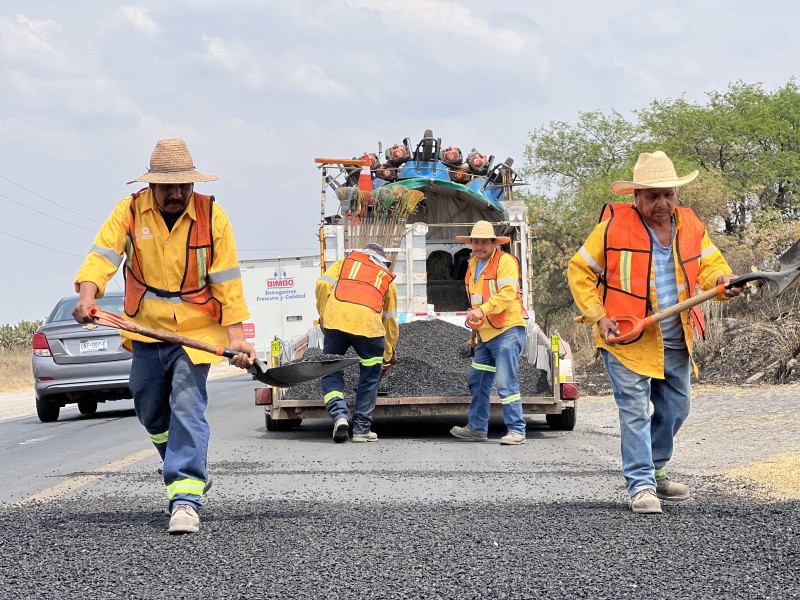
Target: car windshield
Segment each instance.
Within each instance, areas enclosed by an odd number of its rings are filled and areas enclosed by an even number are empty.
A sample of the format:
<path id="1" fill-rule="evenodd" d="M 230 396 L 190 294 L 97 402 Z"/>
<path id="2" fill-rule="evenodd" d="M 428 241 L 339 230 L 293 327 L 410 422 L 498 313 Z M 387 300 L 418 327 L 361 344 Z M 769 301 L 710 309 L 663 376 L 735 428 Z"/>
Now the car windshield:
<path id="1" fill-rule="evenodd" d="M 47 321 L 48 323 L 66 321 L 74 321 L 72 313 L 78 298 L 73 298 L 61 301 L 53 311 Z M 124 304 L 124 298 L 120 296 L 109 296 L 97 300 L 97 303 L 100 308 L 106 311 L 112 312 L 118 315 L 122 315 Z"/>

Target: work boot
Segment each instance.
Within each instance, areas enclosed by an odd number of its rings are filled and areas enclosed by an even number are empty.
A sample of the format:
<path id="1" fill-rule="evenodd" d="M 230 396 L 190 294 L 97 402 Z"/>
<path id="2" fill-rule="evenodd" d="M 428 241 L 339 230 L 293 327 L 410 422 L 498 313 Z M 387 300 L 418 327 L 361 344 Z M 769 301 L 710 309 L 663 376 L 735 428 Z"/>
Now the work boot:
<path id="1" fill-rule="evenodd" d="M 653 514 L 662 513 L 661 504 L 655 493 L 652 489 L 648 488 L 637 493 L 631 498 L 630 505 L 631 508 L 634 513 Z"/>
<path id="2" fill-rule="evenodd" d="M 352 442 L 378 442 L 378 437 L 376 433 L 369 431 L 365 433 L 354 433 L 352 436 Z"/>
<path id="3" fill-rule="evenodd" d="M 188 505 L 181 504 L 175 507 L 172 512 L 169 524 L 168 533 L 173 534 L 194 533 L 199 531 L 200 523 L 200 519 L 198 514 L 194 508 Z"/>
<path id="4" fill-rule="evenodd" d="M 659 499 L 667 501 L 679 502 L 687 500 L 689 497 L 689 491 L 687 486 L 683 484 L 670 481 L 669 477 L 665 477 L 656 479 L 656 495 Z"/>
<path id="5" fill-rule="evenodd" d="M 500 438 L 500 444 L 505 445 L 520 445 L 526 443 L 526 435 L 515 432 L 508 432 L 507 434 Z"/>
<path id="6" fill-rule="evenodd" d="M 334 442 L 338 443 L 342 443 L 348 440 L 349 434 L 349 427 L 348 420 L 343 417 L 339 417 L 335 422 L 333 430 L 333 438 Z"/>
<path id="7" fill-rule="evenodd" d="M 480 433 L 472 430 L 467 426 L 463 427 L 455 426 L 450 431 L 451 435 L 457 438 L 464 440 L 480 442 L 487 441 L 488 438 L 486 433 Z"/>

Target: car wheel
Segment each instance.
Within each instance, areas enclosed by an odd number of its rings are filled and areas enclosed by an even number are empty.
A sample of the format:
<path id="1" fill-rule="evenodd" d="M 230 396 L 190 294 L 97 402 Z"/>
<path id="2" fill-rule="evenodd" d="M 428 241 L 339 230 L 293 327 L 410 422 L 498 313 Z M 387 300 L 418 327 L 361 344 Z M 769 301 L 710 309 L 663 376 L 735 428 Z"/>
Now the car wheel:
<path id="1" fill-rule="evenodd" d="M 37 395 L 36 400 L 36 408 L 38 417 L 41 422 L 56 422 L 60 413 L 60 405 L 40 398 Z"/>
<path id="2" fill-rule="evenodd" d="M 87 415 L 91 415 L 96 413 L 98 406 L 98 401 L 78 401 L 78 407 L 80 414 Z"/>

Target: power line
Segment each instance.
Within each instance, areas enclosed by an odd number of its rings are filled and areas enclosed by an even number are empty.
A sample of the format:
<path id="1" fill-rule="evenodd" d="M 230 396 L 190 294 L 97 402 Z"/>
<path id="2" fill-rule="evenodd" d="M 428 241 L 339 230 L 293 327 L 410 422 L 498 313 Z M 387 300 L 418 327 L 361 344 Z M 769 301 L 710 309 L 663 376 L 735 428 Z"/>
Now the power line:
<path id="1" fill-rule="evenodd" d="M 0 174 L 0 178 L 50 203 L 76 215 L 84 219 L 87 219 L 96 223 L 100 224 L 103 222 L 79 213 L 70 208 L 53 201 L 22 185 Z"/>
<path id="2" fill-rule="evenodd" d="M 0 194 L 0 198 L 1 197 L 27 209 L 42 215 L 63 223 L 69 225 L 92 232 L 97 230 L 89 228 L 76 224 L 72 223 L 38 210 L 26 205 L 11 198 L 3 194 Z"/>
<path id="3" fill-rule="evenodd" d="M 43 245 L 14 235 L 0 230 L 0 234 L 3 234 L 7 236 L 36 246 L 63 254 L 80 258 L 84 258 L 85 255 L 78 255 L 58 249 Z"/>

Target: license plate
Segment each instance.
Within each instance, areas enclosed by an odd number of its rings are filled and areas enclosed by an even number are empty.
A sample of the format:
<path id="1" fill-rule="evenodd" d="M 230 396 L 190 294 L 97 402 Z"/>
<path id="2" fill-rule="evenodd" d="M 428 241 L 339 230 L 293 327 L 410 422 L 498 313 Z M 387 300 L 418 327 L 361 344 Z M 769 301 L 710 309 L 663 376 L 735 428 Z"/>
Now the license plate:
<path id="1" fill-rule="evenodd" d="M 88 340 L 80 341 L 80 353 L 105 351 L 108 349 L 107 340 L 105 339 L 99 339 L 95 340 Z"/>

